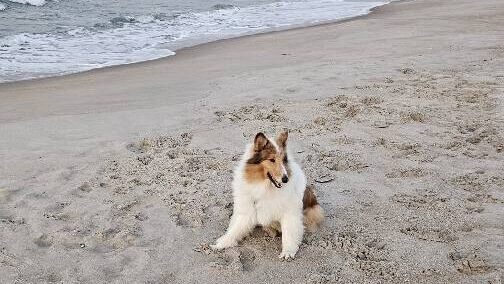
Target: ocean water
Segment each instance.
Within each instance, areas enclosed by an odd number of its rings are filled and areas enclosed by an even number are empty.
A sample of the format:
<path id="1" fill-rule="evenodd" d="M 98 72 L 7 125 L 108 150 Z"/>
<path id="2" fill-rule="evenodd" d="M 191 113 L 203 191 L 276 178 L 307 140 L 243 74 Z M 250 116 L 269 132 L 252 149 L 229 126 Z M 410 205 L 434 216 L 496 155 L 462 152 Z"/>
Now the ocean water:
<path id="1" fill-rule="evenodd" d="M 352 17 L 368 13 L 374 7 L 385 4 L 391 1 L 345 0 L 288 0 L 284 1 L 260 0 L 77 0 L 0 0 L 0 83 L 5 82 L 61 75 L 103 67 L 145 61 L 172 55 L 180 48 L 206 42 L 245 35 L 300 26 L 305 26 Z"/>

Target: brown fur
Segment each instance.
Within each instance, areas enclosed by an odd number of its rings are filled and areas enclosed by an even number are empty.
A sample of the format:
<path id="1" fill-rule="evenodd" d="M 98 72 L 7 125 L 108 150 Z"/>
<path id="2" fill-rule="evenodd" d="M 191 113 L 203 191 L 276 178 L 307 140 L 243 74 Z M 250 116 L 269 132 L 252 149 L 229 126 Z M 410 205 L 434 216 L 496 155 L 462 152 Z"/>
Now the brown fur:
<path id="1" fill-rule="evenodd" d="M 316 230 L 320 225 L 323 221 L 324 217 L 324 212 L 322 208 L 319 204 L 317 200 L 316 196 L 314 192 L 314 185 L 308 185 L 305 190 L 303 198 L 303 205 L 304 223 L 307 230 L 312 232 Z"/>
<path id="2" fill-rule="evenodd" d="M 310 232 L 314 232 L 319 228 L 322 223 L 324 219 L 324 212 L 323 208 L 319 205 L 316 205 L 316 206 L 308 208 L 303 211 L 304 217 L 304 223 L 306 230 Z"/>
<path id="3" fill-rule="evenodd" d="M 288 137 L 288 133 L 289 132 L 285 131 L 281 133 L 280 133 L 276 140 L 277 144 L 280 147 L 278 148 L 284 149 L 286 148 L 286 144 Z"/>
<path id="4" fill-rule="evenodd" d="M 305 190 L 303 198 L 303 209 L 305 209 L 313 207 L 319 204 L 314 193 L 314 186 L 312 185 L 308 185 Z"/>

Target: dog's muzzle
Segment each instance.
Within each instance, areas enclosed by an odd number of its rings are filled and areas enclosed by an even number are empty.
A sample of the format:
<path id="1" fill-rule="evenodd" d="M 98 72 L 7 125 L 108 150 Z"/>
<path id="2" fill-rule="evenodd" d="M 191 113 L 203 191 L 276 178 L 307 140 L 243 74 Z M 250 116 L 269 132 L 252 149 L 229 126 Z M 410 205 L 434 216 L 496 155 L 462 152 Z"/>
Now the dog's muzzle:
<path id="1" fill-rule="evenodd" d="M 268 171 L 267 175 L 272 184 L 277 188 L 281 188 L 282 186 L 282 184 L 277 182 Z"/>

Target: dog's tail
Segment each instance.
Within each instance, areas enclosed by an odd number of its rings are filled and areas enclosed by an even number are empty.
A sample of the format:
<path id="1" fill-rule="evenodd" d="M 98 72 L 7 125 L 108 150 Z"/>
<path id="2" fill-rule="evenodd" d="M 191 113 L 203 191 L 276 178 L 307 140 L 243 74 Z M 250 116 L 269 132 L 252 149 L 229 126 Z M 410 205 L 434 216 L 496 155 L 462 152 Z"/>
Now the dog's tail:
<path id="1" fill-rule="evenodd" d="M 316 197 L 314 191 L 314 185 L 308 185 L 305 190 L 303 200 L 303 204 L 304 224 L 307 230 L 311 232 L 315 232 L 324 220 L 324 212 L 323 208 L 319 205 Z"/>

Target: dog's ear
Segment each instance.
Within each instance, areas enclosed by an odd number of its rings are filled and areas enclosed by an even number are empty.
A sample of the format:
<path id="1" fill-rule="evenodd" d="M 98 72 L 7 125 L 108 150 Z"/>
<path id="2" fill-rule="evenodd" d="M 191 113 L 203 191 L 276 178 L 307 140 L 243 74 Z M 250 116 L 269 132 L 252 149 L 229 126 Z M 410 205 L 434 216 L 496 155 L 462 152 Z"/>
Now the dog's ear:
<path id="1" fill-rule="evenodd" d="M 254 141 L 254 151 L 258 152 L 263 150 L 269 142 L 269 141 L 265 135 L 261 132 L 260 132 L 256 134 Z"/>
<path id="2" fill-rule="evenodd" d="M 288 137 L 288 132 L 289 131 L 285 130 L 279 134 L 276 140 L 277 143 L 279 147 L 284 148 L 286 147 L 286 145 Z"/>

